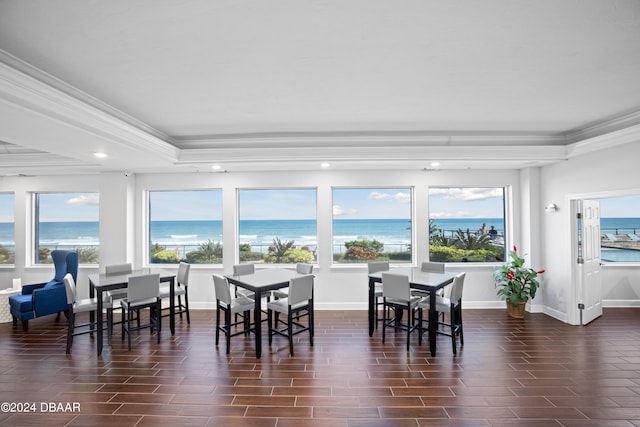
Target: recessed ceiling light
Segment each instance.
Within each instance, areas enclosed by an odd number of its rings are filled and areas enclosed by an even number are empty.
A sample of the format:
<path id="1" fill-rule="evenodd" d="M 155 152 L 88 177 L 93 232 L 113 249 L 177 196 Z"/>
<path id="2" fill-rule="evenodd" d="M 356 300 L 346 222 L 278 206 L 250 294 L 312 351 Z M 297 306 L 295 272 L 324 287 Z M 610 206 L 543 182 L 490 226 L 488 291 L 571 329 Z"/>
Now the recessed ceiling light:
<path id="1" fill-rule="evenodd" d="M 107 156 L 107 154 L 102 152 L 93 152 L 92 154 L 97 158 L 106 158 Z"/>
<path id="2" fill-rule="evenodd" d="M 220 170 L 221 168 L 221 166 L 216 164 L 214 165 L 213 165 L 210 167 L 214 170 Z"/>
<path id="3" fill-rule="evenodd" d="M 330 167 L 330 163 L 326 162 L 322 162 L 324 163 L 321 163 L 321 167 L 324 168 L 328 168 Z"/>
<path id="4" fill-rule="evenodd" d="M 432 161 L 430 165 L 432 168 L 436 168 L 440 166 L 440 162 L 436 161 Z"/>

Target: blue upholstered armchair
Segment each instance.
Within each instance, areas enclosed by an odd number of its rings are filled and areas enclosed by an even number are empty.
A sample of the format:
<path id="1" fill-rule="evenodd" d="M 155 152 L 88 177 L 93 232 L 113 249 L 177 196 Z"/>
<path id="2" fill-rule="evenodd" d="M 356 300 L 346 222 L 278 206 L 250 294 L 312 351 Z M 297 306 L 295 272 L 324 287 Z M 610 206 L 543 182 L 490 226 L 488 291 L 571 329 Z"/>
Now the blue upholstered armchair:
<path id="1" fill-rule="evenodd" d="M 51 255 L 55 268 L 55 277 L 47 283 L 30 284 L 22 286 L 22 294 L 11 296 L 9 300 L 10 309 L 13 319 L 14 326 L 17 325 L 17 321 L 20 320 L 24 331 L 28 331 L 28 321 L 34 318 L 65 311 L 68 309 L 64 281 L 64 276 L 69 272 L 77 281 L 78 263 L 78 253 L 58 250 L 53 250 Z"/>

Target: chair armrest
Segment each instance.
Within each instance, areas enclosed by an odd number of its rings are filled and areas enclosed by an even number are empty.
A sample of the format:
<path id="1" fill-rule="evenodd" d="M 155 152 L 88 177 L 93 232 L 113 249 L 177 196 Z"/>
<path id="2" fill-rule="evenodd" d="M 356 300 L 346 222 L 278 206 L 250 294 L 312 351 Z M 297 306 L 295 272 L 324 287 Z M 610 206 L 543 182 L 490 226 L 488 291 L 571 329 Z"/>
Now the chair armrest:
<path id="1" fill-rule="evenodd" d="M 48 282 L 44 282 L 44 283 L 31 284 L 23 285 L 22 288 L 22 295 L 33 294 L 34 290 L 39 289 L 40 289 L 45 286 Z"/>
<path id="2" fill-rule="evenodd" d="M 33 307 L 36 317 L 62 312 L 68 309 L 65 286 L 63 285 L 57 285 L 46 289 L 37 289 L 33 291 Z"/>

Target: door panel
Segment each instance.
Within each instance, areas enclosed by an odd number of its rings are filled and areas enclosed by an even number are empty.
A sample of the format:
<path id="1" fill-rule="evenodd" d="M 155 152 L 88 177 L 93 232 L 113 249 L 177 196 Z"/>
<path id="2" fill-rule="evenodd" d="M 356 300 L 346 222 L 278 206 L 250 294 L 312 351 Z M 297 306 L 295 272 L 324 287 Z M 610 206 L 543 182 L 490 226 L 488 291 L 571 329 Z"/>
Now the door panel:
<path id="1" fill-rule="evenodd" d="M 600 232 L 600 219 L 599 202 L 588 200 L 583 200 L 580 218 L 578 222 L 580 228 L 579 233 L 579 246 L 578 269 L 579 290 L 578 295 L 580 307 L 582 307 L 581 320 L 581 324 L 587 324 L 602 315 L 602 292 L 601 265 Z"/>

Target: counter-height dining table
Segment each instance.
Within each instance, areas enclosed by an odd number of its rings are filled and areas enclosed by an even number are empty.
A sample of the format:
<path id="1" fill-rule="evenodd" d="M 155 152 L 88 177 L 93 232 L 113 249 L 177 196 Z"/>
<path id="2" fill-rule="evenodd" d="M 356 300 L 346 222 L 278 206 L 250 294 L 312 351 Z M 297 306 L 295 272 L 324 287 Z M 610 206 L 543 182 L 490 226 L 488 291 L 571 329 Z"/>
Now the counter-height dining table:
<path id="1" fill-rule="evenodd" d="M 173 336 L 175 333 L 175 318 L 174 320 L 175 310 L 174 300 L 175 294 L 175 273 L 160 269 L 144 268 L 121 274 L 92 274 L 88 276 L 90 285 L 90 298 L 96 297 L 97 309 L 97 325 L 102 325 L 103 299 L 103 292 L 110 290 L 117 289 L 126 288 L 130 277 L 155 273 L 160 274 L 160 282 L 169 282 L 170 286 L 170 331 Z M 97 355 L 101 356 L 103 348 L 103 327 L 96 327 L 97 341 Z"/>
<path id="2" fill-rule="evenodd" d="M 253 274 L 239 275 L 226 275 L 227 280 L 232 284 L 246 289 L 255 293 L 254 319 L 255 325 L 255 344 L 256 358 L 260 358 L 262 350 L 262 333 L 261 329 L 262 321 L 262 298 L 268 295 L 271 291 L 282 288 L 288 287 L 290 279 L 301 275 L 294 270 L 279 268 L 256 269 Z"/>
<path id="3" fill-rule="evenodd" d="M 429 271 L 422 271 L 420 267 L 400 267 L 389 269 L 390 273 L 408 276 L 411 288 L 429 292 L 429 315 L 428 332 L 430 351 L 432 357 L 436 356 L 436 341 L 438 318 L 438 314 L 436 310 L 436 291 L 453 282 L 455 274 L 451 273 L 440 273 Z M 375 328 L 375 312 L 376 308 L 375 299 L 375 284 L 382 282 L 382 272 L 378 272 L 369 274 L 369 290 L 368 309 L 369 335 L 372 336 Z"/>

